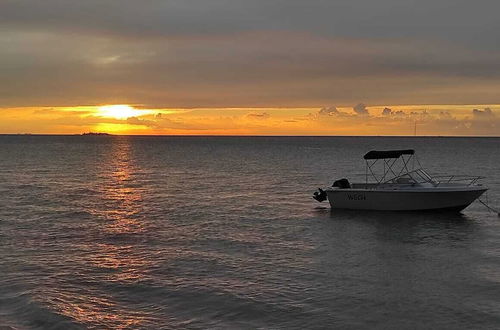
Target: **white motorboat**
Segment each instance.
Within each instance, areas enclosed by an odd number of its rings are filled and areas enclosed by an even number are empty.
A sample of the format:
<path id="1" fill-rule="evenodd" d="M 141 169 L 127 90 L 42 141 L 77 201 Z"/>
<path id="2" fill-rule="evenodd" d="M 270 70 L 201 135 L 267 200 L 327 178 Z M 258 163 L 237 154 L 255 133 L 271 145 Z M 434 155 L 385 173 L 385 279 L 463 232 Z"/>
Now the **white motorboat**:
<path id="1" fill-rule="evenodd" d="M 413 211 L 436 210 L 461 211 L 482 195 L 488 189 L 477 182 L 484 177 L 476 176 L 449 176 L 431 177 L 422 167 L 415 154 L 414 150 L 391 150 L 387 151 L 370 151 L 364 157 L 366 164 L 366 178 L 364 183 L 351 183 L 346 179 L 336 180 L 332 186 L 325 189 L 321 189 L 312 196 L 317 200 L 322 201 L 328 199 L 332 209 L 378 210 L 389 211 Z M 375 168 L 379 165 L 384 167 L 381 174 L 376 173 Z"/>

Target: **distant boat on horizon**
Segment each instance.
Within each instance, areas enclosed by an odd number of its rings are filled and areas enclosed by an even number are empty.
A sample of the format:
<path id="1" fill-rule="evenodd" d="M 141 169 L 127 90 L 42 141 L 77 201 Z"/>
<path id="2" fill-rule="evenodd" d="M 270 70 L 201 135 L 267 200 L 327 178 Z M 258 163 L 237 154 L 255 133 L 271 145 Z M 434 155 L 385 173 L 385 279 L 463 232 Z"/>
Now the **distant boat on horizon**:
<path id="1" fill-rule="evenodd" d="M 80 135 L 85 136 L 111 136 L 111 134 L 102 132 L 86 132 L 88 133 L 83 133 Z"/>

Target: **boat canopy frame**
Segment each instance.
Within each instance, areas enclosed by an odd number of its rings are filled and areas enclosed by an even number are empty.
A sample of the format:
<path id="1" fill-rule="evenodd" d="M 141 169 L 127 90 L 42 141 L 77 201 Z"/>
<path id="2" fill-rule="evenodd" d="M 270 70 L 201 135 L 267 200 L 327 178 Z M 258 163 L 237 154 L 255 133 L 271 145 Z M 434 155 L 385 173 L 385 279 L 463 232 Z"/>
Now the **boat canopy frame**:
<path id="1" fill-rule="evenodd" d="M 396 180 L 407 175 L 414 183 L 420 183 L 424 182 L 431 183 L 435 186 L 445 183 L 450 183 L 460 181 L 469 181 L 468 185 L 476 184 L 478 180 L 486 178 L 482 176 L 458 175 L 434 176 L 429 175 L 422 167 L 414 150 L 410 149 L 404 150 L 397 150 L 377 151 L 373 150 L 367 153 L 364 157 L 366 164 L 365 176 L 367 186 L 369 175 L 376 181 L 376 185 L 391 183 L 401 183 Z M 379 161 L 383 161 L 383 173 L 380 178 L 374 173 L 373 168 Z M 401 169 L 395 172 L 394 167 L 400 158 L 402 164 Z M 394 175 L 388 179 L 390 173 Z M 414 163 L 410 164 L 411 160 Z M 420 181 L 416 177 L 421 179 Z"/>
<path id="2" fill-rule="evenodd" d="M 365 176 L 366 178 L 366 184 L 368 184 L 369 172 L 375 180 L 377 184 L 387 183 L 389 181 L 407 174 L 420 170 L 424 173 L 424 177 L 427 177 L 428 181 L 426 182 L 433 182 L 432 177 L 425 172 L 417 158 L 413 149 L 406 149 L 404 150 L 393 150 L 379 151 L 373 150 L 364 155 L 366 166 Z M 384 162 L 383 163 L 384 170 L 381 178 L 379 179 L 373 170 L 374 166 L 380 161 Z M 400 158 L 402 161 L 402 166 L 398 173 L 394 170 L 394 166 Z M 395 176 L 386 181 L 387 176 L 391 173 Z M 413 164 L 411 171 L 408 167 L 413 159 Z M 415 160 L 418 164 L 419 168 L 415 170 Z"/>

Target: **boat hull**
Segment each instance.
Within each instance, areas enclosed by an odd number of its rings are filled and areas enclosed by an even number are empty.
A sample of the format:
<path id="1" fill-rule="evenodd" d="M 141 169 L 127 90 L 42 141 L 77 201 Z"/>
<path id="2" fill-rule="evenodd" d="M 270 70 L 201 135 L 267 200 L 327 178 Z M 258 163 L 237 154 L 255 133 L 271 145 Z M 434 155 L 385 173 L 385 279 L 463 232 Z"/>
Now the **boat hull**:
<path id="1" fill-rule="evenodd" d="M 327 196 L 332 209 L 378 210 L 383 211 L 422 211 L 426 210 L 439 211 L 460 211 L 468 206 L 475 200 L 481 196 L 487 189 L 483 187 L 470 187 L 460 190 L 456 189 L 450 190 L 445 189 L 423 190 L 399 190 L 369 189 L 365 190 L 361 189 L 330 189 L 326 190 Z"/>

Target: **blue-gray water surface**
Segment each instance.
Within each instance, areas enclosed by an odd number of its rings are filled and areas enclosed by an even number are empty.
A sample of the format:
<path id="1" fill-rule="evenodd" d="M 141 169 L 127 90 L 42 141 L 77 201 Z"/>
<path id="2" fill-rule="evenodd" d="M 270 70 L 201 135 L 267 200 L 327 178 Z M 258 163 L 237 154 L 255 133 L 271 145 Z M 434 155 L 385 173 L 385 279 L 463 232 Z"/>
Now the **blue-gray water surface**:
<path id="1" fill-rule="evenodd" d="M 483 174 L 490 189 L 485 197 L 493 207 L 500 208 L 500 138 L 278 137 L 151 137 L 101 136 L 0 136 L 0 324 L 8 329 L 97 329 L 116 328 L 139 329 L 269 329 L 337 328 L 348 329 L 485 329 L 500 328 L 500 218 L 476 201 L 460 214 L 354 212 L 330 211 L 327 203 L 319 204 L 311 198 L 312 191 L 342 177 L 353 178 L 364 176 L 363 154 L 372 149 L 415 148 L 424 167 L 432 174 Z"/>

